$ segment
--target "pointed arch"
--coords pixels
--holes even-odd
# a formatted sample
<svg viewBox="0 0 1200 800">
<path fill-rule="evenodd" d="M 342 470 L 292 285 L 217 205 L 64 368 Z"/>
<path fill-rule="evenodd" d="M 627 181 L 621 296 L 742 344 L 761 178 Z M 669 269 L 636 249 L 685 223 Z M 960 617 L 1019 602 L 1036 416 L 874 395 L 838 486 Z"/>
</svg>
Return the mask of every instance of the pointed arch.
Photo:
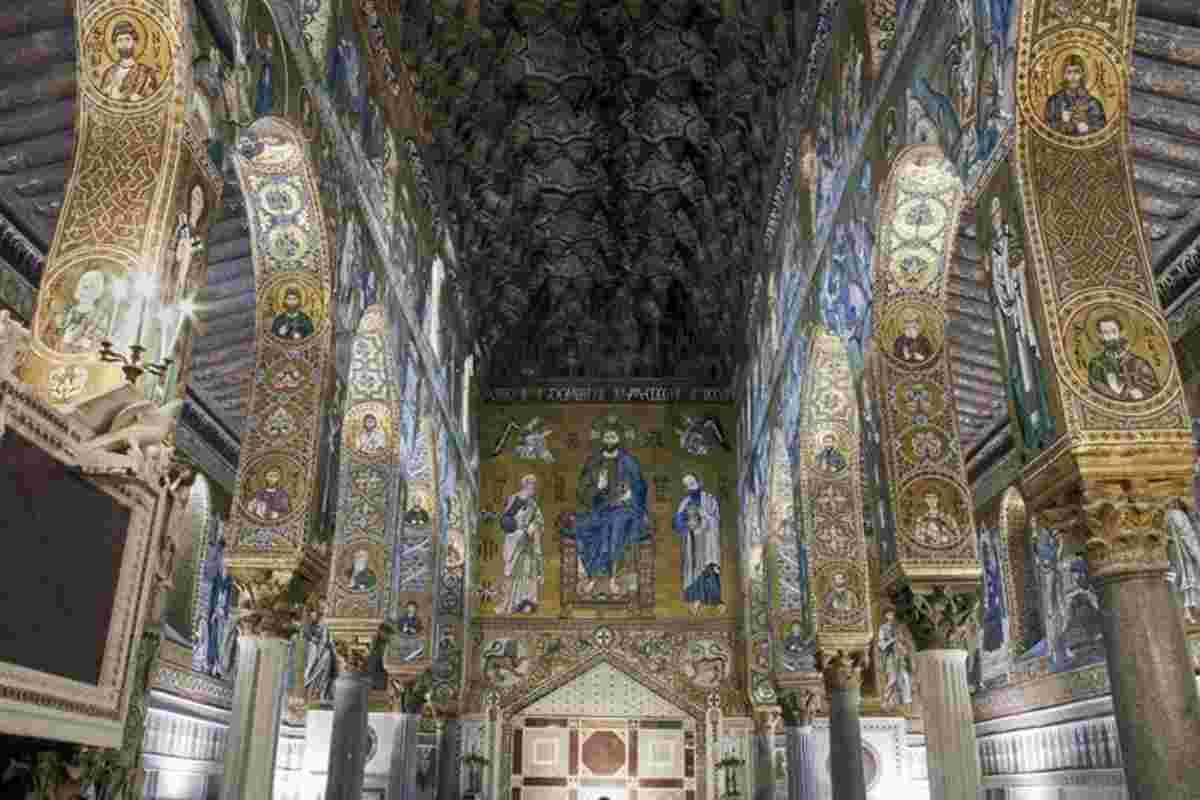
<svg viewBox="0 0 1200 800">
<path fill-rule="evenodd" d="M 800 520 L 810 576 L 806 601 L 810 605 L 818 647 L 830 650 L 857 650 L 866 646 L 871 638 L 869 569 L 863 515 L 860 422 L 846 342 L 840 337 L 820 329 L 813 333 L 801 402 L 802 418 L 798 444 L 800 499 Z"/>
<path fill-rule="evenodd" d="M 963 201 L 963 189 L 957 169 L 936 145 L 917 145 L 900 152 L 888 177 L 879 211 L 879 233 L 872 268 L 874 334 L 867 362 L 880 413 L 888 489 L 897 530 L 893 562 L 882 564 L 885 588 L 905 580 L 916 590 L 939 584 L 973 591 L 980 576 L 971 494 L 967 482 L 946 346 L 946 313 L 947 273 Z"/>
<path fill-rule="evenodd" d="M 390 342 L 388 315 L 383 305 L 372 305 L 364 311 L 353 340 L 342 436 L 338 502 L 331 575 L 327 596 L 332 616 L 339 618 L 361 617 L 383 618 L 395 609 L 396 577 L 393 568 L 401 510 L 402 495 L 399 432 L 399 384 L 396 373 L 397 360 Z"/>
<path fill-rule="evenodd" d="M 226 557 L 232 570 L 253 569 L 297 570 L 306 578 L 321 582 L 326 565 L 318 553 L 328 535 L 320 529 L 320 499 L 316 488 L 323 426 L 312 421 L 323 420 L 332 382 L 332 274 L 329 242 L 316 177 L 303 133 L 281 117 L 263 117 L 243 132 L 232 158 L 246 204 L 256 293 L 256 365 L 231 517 L 231 535 Z"/>
</svg>

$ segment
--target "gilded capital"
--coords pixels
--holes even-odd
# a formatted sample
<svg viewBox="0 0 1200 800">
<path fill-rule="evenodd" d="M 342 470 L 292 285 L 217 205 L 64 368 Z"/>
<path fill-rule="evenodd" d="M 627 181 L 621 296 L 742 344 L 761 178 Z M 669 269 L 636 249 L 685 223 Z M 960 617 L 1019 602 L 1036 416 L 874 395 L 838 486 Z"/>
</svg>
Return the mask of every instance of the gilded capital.
<svg viewBox="0 0 1200 800">
<path fill-rule="evenodd" d="M 394 710 L 400 713 L 419 714 L 430 700 L 432 681 L 430 671 L 426 670 L 414 678 L 408 679 L 397 677 L 390 677 L 388 684 L 389 694 Z"/>
<path fill-rule="evenodd" d="M 307 594 L 307 582 L 296 573 L 288 570 L 246 569 L 231 569 L 231 576 L 239 591 L 237 621 L 240 635 L 273 638 L 289 638 L 295 631 L 302 618 Z"/>
<path fill-rule="evenodd" d="M 782 720 L 786 727 L 805 727 L 811 725 L 814 717 L 820 708 L 820 698 L 816 692 L 809 690 L 799 690 L 784 693 L 780 698 L 780 704 Z"/>
<path fill-rule="evenodd" d="M 1082 508 L 1086 534 L 1085 546 L 1091 574 L 1098 580 L 1118 575 L 1151 571 L 1164 572 L 1168 569 L 1167 538 L 1165 514 L 1167 503 L 1162 500 L 1139 500 L 1127 497 L 1116 497 L 1086 503 Z"/>
<path fill-rule="evenodd" d="M 863 672 L 866 666 L 866 658 L 864 652 L 848 652 L 841 649 L 831 654 L 818 653 L 818 665 L 823 675 L 827 692 L 861 689 Z"/>
<path fill-rule="evenodd" d="M 369 671 L 370 660 L 373 649 L 373 643 L 369 640 L 364 641 L 362 638 L 353 636 L 340 636 L 334 635 L 333 644 L 339 674 L 364 674 Z"/>
<path fill-rule="evenodd" d="M 938 649 L 965 649 L 967 645 L 967 630 L 974 616 L 979 599 L 978 590 L 952 592 L 941 586 L 935 586 L 929 592 L 917 592 L 910 586 L 903 586 L 893 596 L 898 618 L 909 628 L 919 651 Z"/>
</svg>

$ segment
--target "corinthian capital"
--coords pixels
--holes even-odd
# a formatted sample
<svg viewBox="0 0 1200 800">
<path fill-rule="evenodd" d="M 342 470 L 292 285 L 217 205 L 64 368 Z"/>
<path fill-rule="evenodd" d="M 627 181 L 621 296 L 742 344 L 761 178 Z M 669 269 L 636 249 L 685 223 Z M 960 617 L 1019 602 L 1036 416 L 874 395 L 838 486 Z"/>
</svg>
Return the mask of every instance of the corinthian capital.
<svg viewBox="0 0 1200 800">
<path fill-rule="evenodd" d="M 911 631 L 919 651 L 938 649 L 966 649 L 967 629 L 974 615 L 979 598 L 976 590 L 965 592 L 950 592 L 941 586 L 935 586 L 931 592 L 917 592 L 905 585 L 894 596 L 897 616 Z"/>
<path fill-rule="evenodd" d="M 1085 502 L 1082 509 L 1085 534 L 1085 546 L 1091 574 L 1098 580 L 1118 575 L 1152 571 L 1163 572 L 1168 568 L 1167 537 L 1165 514 L 1168 498 L 1138 498 L 1125 494 L 1104 496 Z"/>
<path fill-rule="evenodd" d="M 302 617 L 307 593 L 306 581 L 292 571 L 263 569 L 230 569 L 239 593 L 236 617 L 240 635 L 274 638 L 288 638 L 294 633 Z"/>
<path fill-rule="evenodd" d="M 863 671 L 868 663 L 863 652 L 848 652 L 841 649 L 831 654 L 818 653 L 818 665 L 823 675 L 826 691 L 861 689 Z"/>
</svg>

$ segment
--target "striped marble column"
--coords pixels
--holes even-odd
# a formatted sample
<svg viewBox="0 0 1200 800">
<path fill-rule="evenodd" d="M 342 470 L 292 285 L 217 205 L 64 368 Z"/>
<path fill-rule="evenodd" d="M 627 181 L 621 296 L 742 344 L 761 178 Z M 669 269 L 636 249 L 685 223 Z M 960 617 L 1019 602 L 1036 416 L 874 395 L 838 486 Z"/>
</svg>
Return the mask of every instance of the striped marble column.
<svg viewBox="0 0 1200 800">
<path fill-rule="evenodd" d="M 417 750 L 418 726 L 421 717 L 419 713 L 398 713 L 394 736 L 390 764 L 387 800 L 415 800 L 419 793 L 416 783 L 417 773 Z"/>
<path fill-rule="evenodd" d="M 788 786 L 788 800 L 817 800 L 817 768 L 815 735 L 811 720 L 803 724 L 785 727 Z"/>
</svg>

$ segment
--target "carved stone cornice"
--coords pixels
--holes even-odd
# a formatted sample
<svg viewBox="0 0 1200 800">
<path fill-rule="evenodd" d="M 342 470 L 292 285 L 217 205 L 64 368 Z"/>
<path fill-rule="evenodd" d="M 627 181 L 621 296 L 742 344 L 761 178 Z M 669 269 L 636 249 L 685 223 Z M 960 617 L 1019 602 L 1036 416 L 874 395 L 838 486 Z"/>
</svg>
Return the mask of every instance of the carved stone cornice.
<svg viewBox="0 0 1200 800">
<path fill-rule="evenodd" d="M 911 585 L 905 585 L 893 594 L 897 616 L 911 631 L 918 651 L 945 649 L 966 649 L 968 628 L 974 616 L 979 599 L 978 588 L 967 591 L 948 590 L 943 586 L 934 586 L 931 591 L 915 591 Z"/>
<path fill-rule="evenodd" d="M 821 670 L 827 692 L 854 690 L 861 690 L 863 673 L 867 665 L 867 657 L 865 652 L 839 650 L 829 654 L 818 652 L 818 665 Z"/>
<path fill-rule="evenodd" d="M 819 712 L 821 707 L 819 694 L 810 690 L 799 690 L 785 693 L 780 698 L 780 714 L 785 727 L 805 727 L 811 725 L 814 717 Z"/>
</svg>

